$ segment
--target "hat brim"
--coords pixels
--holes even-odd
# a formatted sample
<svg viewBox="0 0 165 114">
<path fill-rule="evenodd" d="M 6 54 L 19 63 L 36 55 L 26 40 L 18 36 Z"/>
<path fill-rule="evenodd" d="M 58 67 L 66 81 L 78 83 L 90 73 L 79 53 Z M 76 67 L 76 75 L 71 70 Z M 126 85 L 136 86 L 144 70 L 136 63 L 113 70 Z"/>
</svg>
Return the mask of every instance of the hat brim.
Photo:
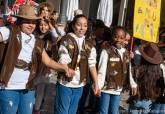
<svg viewBox="0 0 165 114">
<path fill-rule="evenodd" d="M 26 16 L 16 15 L 12 15 L 13 17 L 25 19 L 34 20 L 38 20 L 42 18 L 40 17 L 34 16 L 28 17 L 30 16 Z"/>
<path fill-rule="evenodd" d="M 155 56 L 152 58 L 147 55 L 144 51 L 144 49 L 142 45 L 141 47 L 140 45 L 139 50 L 143 58 L 150 63 L 155 64 L 161 64 L 163 61 L 163 57 L 161 53 L 160 52 L 156 52 Z"/>
</svg>

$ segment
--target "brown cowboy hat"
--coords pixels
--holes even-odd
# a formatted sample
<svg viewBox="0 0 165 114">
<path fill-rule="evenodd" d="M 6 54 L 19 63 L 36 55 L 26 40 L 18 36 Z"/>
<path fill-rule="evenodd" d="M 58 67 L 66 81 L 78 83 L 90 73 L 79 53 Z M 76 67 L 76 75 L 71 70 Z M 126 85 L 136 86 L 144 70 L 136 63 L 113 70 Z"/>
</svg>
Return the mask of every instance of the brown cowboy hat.
<svg viewBox="0 0 165 114">
<path fill-rule="evenodd" d="M 163 62 L 163 57 L 158 47 L 155 43 L 148 43 L 141 45 L 139 48 L 139 50 L 143 58 L 147 61 L 153 64 L 159 64 Z"/>
<path fill-rule="evenodd" d="M 25 5 L 21 5 L 19 9 L 19 11 L 17 15 L 13 15 L 14 17 L 26 19 L 33 20 L 41 19 L 40 18 L 39 16 L 38 18 L 35 7 L 29 4 L 23 4 Z"/>
</svg>

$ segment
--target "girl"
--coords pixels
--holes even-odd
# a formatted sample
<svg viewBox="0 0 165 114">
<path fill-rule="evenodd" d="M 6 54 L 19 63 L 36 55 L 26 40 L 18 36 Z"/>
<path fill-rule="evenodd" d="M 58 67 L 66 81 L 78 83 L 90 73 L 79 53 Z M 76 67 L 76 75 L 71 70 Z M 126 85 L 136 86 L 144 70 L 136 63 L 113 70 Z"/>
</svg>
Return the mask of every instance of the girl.
<svg viewBox="0 0 165 114">
<path fill-rule="evenodd" d="M 70 31 L 67 35 L 62 38 L 61 43 L 59 49 L 59 63 L 64 63 L 68 64 L 69 67 L 75 69 L 75 75 L 72 77 L 68 77 L 65 75 L 61 73 L 59 73 L 58 80 L 56 88 L 55 108 L 55 113 L 58 114 L 76 114 L 79 101 L 82 95 L 83 89 L 87 81 L 88 71 L 90 71 L 92 76 L 93 82 L 94 93 L 96 94 L 99 92 L 97 79 L 96 66 L 95 68 L 96 60 L 96 51 L 91 42 L 86 39 L 85 34 L 87 30 L 87 18 L 83 15 L 78 15 L 74 17 L 72 24 L 73 31 Z"/>
</svg>

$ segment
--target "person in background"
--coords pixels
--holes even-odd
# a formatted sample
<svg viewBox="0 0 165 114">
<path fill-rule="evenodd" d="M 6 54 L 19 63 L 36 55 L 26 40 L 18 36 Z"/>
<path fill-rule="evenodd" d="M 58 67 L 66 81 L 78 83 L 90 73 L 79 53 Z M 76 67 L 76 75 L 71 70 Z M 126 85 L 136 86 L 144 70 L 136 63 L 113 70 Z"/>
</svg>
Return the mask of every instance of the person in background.
<svg viewBox="0 0 165 114">
<path fill-rule="evenodd" d="M 50 80 L 49 82 L 50 76 L 52 76 L 54 73 L 54 71 L 47 67 L 42 63 L 40 65 L 40 72 L 37 74 L 39 75 L 35 82 L 36 88 L 36 99 L 33 111 L 33 114 L 38 114 L 40 113 L 40 109 L 42 104 L 42 100 L 43 102 L 46 86 L 46 85 L 50 84 Z M 56 34 L 52 34 L 55 32 L 51 32 L 56 28 L 53 28 L 51 23 L 50 20 L 46 19 L 43 19 L 39 20 L 39 21 L 37 25 L 36 30 L 36 31 L 39 36 L 39 37 L 43 42 L 44 47 L 50 58 L 51 56 L 52 58 L 52 49 L 54 44 L 55 44 L 57 37 L 56 39 Z"/>
<path fill-rule="evenodd" d="M 163 59 L 163 57 L 157 45 L 157 44 L 149 42 L 143 41 L 139 47 L 138 48 L 140 54 L 138 54 L 138 56 L 140 55 L 140 59 L 136 59 L 136 61 L 132 67 L 132 71 L 133 71 L 131 74 L 133 78 L 131 79 L 135 82 L 133 84 L 136 86 L 131 86 L 131 94 L 129 104 L 130 102 L 129 109 L 129 114 L 163 114 L 165 109 L 165 107 L 163 99 L 163 93 L 165 85 L 163 78 L 164 74 Z M 137 54 L 133 55 L 136 56 L 133 58 L 136 58 Z"/>
<path fill-rule="evenodd" d="M 117 26 L 119 27 L 114 28 L 112 35 L 112 40 L 111 44 L 110 42 L 105 43 L 103 47 L 102 45 L 102 52 L 101 50 L 100 60 L 98 66 L 98 79 L 99 87 L 101 90 L 100 103 L 99 114 L 118 114 L 119 112 L 120 95 L 122 91 L 124 85 L 128 75 L 127 76 L 128 65 L 130 60 L 129 56 L 129 52 L 125 49 L 124 44 L 125 39 L 126 35 L 125 29 L 123 27 Z"/>
<path fill-rule="evenodd" d="M 52 14 L 54 9 L 52 5 L 50 3 L 46 2 L 43 2 L 39 4 L 39 9 L 38 7 L 39 12 L 38 10 L 38 16 L 42 18 L 49 19 L 51 15 Z"/>
<path fill-rule="evenodd" d="M 68 68 L 67 64 L 59 64 L 50 58 L 46 52 L 42 43 L 42 42 L 33 32 L 36 26 L 36 21 L 41 18 L 36 16 L 35 9 L 34 7 L 28 4 L 21 5 L 18 14 L 14 16 L 17 17 L 17 21 L 14 26 L 11 27 L 11 29 L 0 29 L 0 42 L 8 42 L 8 47 L 6 51 L 4 62 L 4 63 L 1 70 L 0 79 L 0 113 L 3 114 L 32 114 L 33 106 L 33 105 L 35 101 L 34 80 L 37 76 L 37 74 L 39 70 L 39 66 L 42 61 L 47 67 L 52 68 L 52 69 L 61 71 L 66 73 L 66 76 L 70 76 L 74 75 L 74 71 L 69 68 Z"/>
<path fill-rule="evenodd" d="M 59 48 L 59 63 L 66 64 L 68 64 L 70 68 L 75 69 L 75 75 L 71 77 L 67 77 L 63 74 L 59 73 L 58 80 L 56 87 L 55 109 L 55 114 L 76 114 L 79 102 L 82 95 L 83 89 L 83 88 L 86 84 L 89 75 L 89 71 L 90 71 L 92 79 L 93 79 L 93 90 L 95 95 L 98 95 L 99 91 L 97 79 L 96 64 L 96 51 L 94 47 L 90 41 L 86 38 L 85 34 L 87 30 L 88 24 L 86 16 L 82 15 L 76 15 L 73 20 L 72 23 L 72 30 L 74 31 L 71 31 L 66 35 L 63 37 Z"/>
</svg>

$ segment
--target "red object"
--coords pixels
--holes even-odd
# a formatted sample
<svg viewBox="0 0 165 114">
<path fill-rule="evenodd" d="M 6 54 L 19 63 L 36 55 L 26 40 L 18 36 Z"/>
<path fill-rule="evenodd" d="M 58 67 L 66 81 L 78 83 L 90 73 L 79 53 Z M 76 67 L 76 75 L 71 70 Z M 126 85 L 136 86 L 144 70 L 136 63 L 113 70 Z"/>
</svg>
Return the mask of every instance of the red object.
<svg viewBox="0 0 165 114">
<path fill-rule="evenodd" d="M 131 37 L 130 48 L 130 52 L 133 52 L 133 47 L 134 39 L 135 38 Z"/>
</svg>

